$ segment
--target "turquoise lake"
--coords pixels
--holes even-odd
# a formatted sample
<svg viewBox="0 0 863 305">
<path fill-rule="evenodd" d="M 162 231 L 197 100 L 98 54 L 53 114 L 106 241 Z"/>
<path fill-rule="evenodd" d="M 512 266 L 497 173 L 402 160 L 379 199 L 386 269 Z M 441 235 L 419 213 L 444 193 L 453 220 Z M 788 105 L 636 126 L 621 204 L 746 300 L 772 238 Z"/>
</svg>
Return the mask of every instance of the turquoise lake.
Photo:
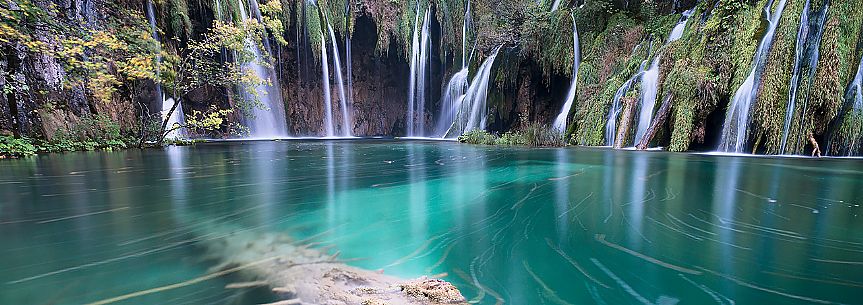
<svg viewBox="0 0 863 305">
<path fill-rule="evenodd" d="M 513 148 L 415 140 L 288 140 L 282 141 L 219 142 L 154 150 L 52 154 L 0 162 L 0 304 L 85 304 L 128 293 L 181 282 L 207 274 L 219 261 L 207 258 L 204 245 L 232 232 L 282 233 L 298 240 L 310 238 L 330 254 L 336 251 L 352 265 L 406 278 L 445 273 L 468 299 L 483 304 L 799 304 L 863 303 L 863 163 L 858 159 L 814 159 L 723 156 L 610 150 L 597 148 Z M 116 304 L 256 304 L 273 300 L 262 290 L 224 289 L 225 285 L 239 280 L 229 275 L 172 290 L 135 298 Z"/>
</svg>

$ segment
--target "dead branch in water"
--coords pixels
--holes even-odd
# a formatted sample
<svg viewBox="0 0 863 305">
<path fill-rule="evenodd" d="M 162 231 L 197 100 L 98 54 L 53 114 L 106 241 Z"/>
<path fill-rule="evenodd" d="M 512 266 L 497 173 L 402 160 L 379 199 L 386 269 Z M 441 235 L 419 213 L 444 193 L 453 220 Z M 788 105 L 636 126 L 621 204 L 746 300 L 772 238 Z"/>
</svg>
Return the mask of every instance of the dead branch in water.
<svg viewBox="0 0 863 305">
<path fill-rule="evenodd" d="M 665 98 L 660 108 L 653 119 L 651 124 L 642 138 L 636 146 L 637 150 L 643 150 L 647 149 L 650 142 L 654 137 L 659 130 L 660 126 L 664 125 L 668 117 L 671 107 L 673 96 L 670 94 L 665 97 Z"/>
<path fill-rule="evenodd" d="M 631 124 L 634 117 L 634 110 L 636 101 L 635 98 L 629 97 L 622 98 L 624 106 L 620 119 L 620 125 L 617 131 L 616 140 L 613 144 L 613 148 L 618 149 L 622 148 L 624 146 L 631 128 Z"/>
<path fill-rule="evenodd" d="M 99 301 L 86 304 L 87 305 L 104 305 L 142 296 L 165 291 L 181 288 L 225 275 L 233 273 L 282 258 L 282 256 L 274 256 L 236 267 L 213 273 L 186 281 L 173 284 L 136 292 L 123 295 Z M 325 260 L 301 263 L 296 263 L 283 267 L 288 268 L 304 265 L 332 263 L 342 263 L 339 261 L 328 259 Z"/>
</svg>

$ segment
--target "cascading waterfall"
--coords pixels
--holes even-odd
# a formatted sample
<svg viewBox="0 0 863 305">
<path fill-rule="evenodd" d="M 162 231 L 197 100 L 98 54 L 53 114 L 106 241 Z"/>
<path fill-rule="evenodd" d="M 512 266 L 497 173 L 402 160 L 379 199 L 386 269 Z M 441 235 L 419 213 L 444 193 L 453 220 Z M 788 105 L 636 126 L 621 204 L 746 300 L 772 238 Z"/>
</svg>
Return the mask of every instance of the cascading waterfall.
<svg viewBox="0 0 863 305">
<path fill-rule="evenodd" d="M 259 63 L 265 59 L 261 51 L 255 43 L 247 38 L 246 43 L 247 50 L 254 55 L 255 59 L 253 62 L 246 64 L 247 68 L 251 69 L 258 78 L 266 82 L 259 85 L 254 88 L 255 94 L 246 93 L 246 98 L 252 100 L 258 100 L 260 103 L 253 108 L 252 118 L 248 118 L 247 123 L 252 138 L 275 138 L 287 136 L 287 129 L 283 105 L 278 80 L 273 77 L 274 71 L 270 68 L 264 66 Z M 240 2 L 238 6 L 240 12 L 240 16 L 244 22 L 250 19 L 246 11 L 246 7 Z M 249 0 L 250 6 L 260 22 L 260 13 L 256 0 Z M 266 38 L 264 40 L 265 47 L 270 46 Z"/>
<path fill-rule="evenodd" d="M 418 7 L 416 14 L 412 41 L 411 62 L 411 71 L 408 96 L 407 127 L 407 134 L 409 137 L 418 136 L 424 136 L 425 132 L 425 106 L 427 73 L 427 69 L 430 59 L 430 7 L 426 10 L 421 28 L 419 25 L 419 18 L 420 12 Z"/>
<path fill-rule="evenodd" d="M 641 77 L 645 70 L 644 70 L 647 62 L 643 61 L 637 73 L 623 84 L 616 92 L 612 102 L 611 109 L 610 108 L 606 126 L 605 139 L 606 145 L 613 146 L 616 140 L 617 128 L 617 120 L 622 110 L 621 99 L 628 93 Z"/>
<path fill-rule="evenodd" d="M 761 73 L 772 45 L 776 30 L 786 4 L 786 0 L 779 0 L 776 8 L 771 14 L 771 10 L 775 0 L 770 0 L 764 9 L 766 18 L 769 22 L 769 26 L 764 36 L 759 45 L 753 60 L 751 71 L 746 79 L 736 92 L 727 112 L 720 142 L 719 150 L 727 152 L 741 153 L 745 147 L 747 136 L 750 117 L 749 113 L 752 105 L 755 100 L 759 86 Z"/>
<path fill-rule="evenodd" d="M 635 143 L 640 142 L 650 125 L 653 117 L 653 113 L 655 106 L 658 89 L 659 71 L 659 66 L 662 54 L 660 49 L 651 64 L 650 68 L 643 73 L 641 77 L 641 86 L 642 90 L 640 103 L 639 107 L 640 111 L 636 128 Z M 683 13 L 681 19 L 675 26 L 667 39 L 666 46 L 671 43 L 680 39 L 683 34 L 688 21 L 694 12 L 694 8 Z"/>
<path fill-rule="evenodd" d="M 351 119 L 350 119 L 344 83 L 342 75 L 340 55 L 339 49 L 337 43 L 336 37 L 332 28 L 331 23 L 327 19 L 327 24 L 332 44 L 333 64 L 335 68 L 335 76 L 337 84 L 340 101 L 340 106 L 342 117 L 342 136 L 349 137 L 352 135 L 351 130 Z M 325 89 L 329 88 L 328 85 Z"/>
<path fill-rule="evenodd" d="M 460 71 L 454 74 L 447 85 L 446 89 L 443 93 L 443 97 L 441 101 L 441 112 L 437 127 L 436 128 L 436 134 L 443 137 L 447 133 L 448 129 L 452 126 L 459 109 L 459 105 L 464 96 L 469 84 L 468 83 L 468 75 L 469 71 L 467 67 L 463 67 Z"/>
<path fill-rule="evenodd" d="M 465 13 L 463 21 L 462 34 L 462 65 L 461 70 L 453 75 L 444 90 L 441 105 L 440 115 L 438 121 L 435 131 L 435 136 L 445 137 L 452 126 L 458 112 L 460 104 L 469 86 L 468 80 L 470 56 L 467 51 L 468 31 L 471 22 L 470 7 L 470 0 L 466 5 Z"/>
<path fill-rule="evenodd" d="M 329 68 L 327 53 L 325 45 L 322 45 L 320 49 L 321 51 L 321 57 L 322 76 L 324 100 L 324 112 L 325 110 L 324 124 L 325 132 L 327 137 L 331 137 L 335 136 L 334 131 L 332 108 L 332 100 L 331 100 Z M 322 42 L 325 42 L 325 35 L 319 30 L 319 34 Z"/>
<path fill-rule="evenodd" d="M 554 128 L 561 132 L 565 132 L 567 118 L 571 110 L 572 105 L 576 97 L 577 79 L 581 58 L 580 53 L 580 45 L 576 22 L 573 16 L 571 14 L 573 25 L 573 52 L 574 56 L 573 61 L 573 68 L 572 77 L 563 108 L 556 118 L 553 123 Z"/>
<path fill-rule="evenodd" d="M 471 81 L 465 95 L 457 99 L 457 105 L 455 106 L 458 110 L 451 126 L 443 137 L 454 137 L 475 129 L 484 129 L 486 125 L 487 108 L 486 106 L 488 85 L 492 67 L 496 57 L 501 47 L 499 45 L 492 53 L 482 64 L 474 77 Z"/>
<path fill-rule="evenodd" d="M 164 92 L 160 83 L 156 80 L 155 85 L 156 95 L 155 93 L 156 102 L 161 103 L 161 117 L 163 121 L 168 120 L 167 128 L 170 129 L 177 124 L 182 124 L 185 120 L 185 119 L 181 104 L 178 104 L 175 110 L 171 112 L 172 107 L 175 102 L 174 98 L 165 98 Z M 147 1 L 147 15 L 150 25 L 152 38 L 158 42 L 161 48 L 161 42 L 155 18 L 155 8 L 152 0 Z M 166 138 L 177 139 L 186 136 L 185 129 L 182 128 L 169 132 Z M 156 62 L 161 63 L 162 58 L 157 53 L 156 58 Z M 156 66 L 156 75 L 160 74 L 158 63 Z"/>
<path fill-rule="evenodd" d="M 803 105 L 803 110 L 800 117 L 805 116 L 805 110 L 808 99 L 808 91 L 811 87 L 815 74 L 820 56 L 820 46 L 824 30 L 824 26 L 829 5 L 829 1 L 825 1 L 820 11 L 810 19 L 810 14 L 811 0 L 807 0 L 804 6 L 800 21 L 800 26 L 798 31 L 795 49 L 795 59 L 790 86 L 788 103 L 786 105 L 786 114 L 780 148 L 780 153 L 786 153 L 789 135 L 796 109 L 796 105 L 799 95 Z M 801 89 L 803 72 L 808 68 L 808 82 Z M 799 125 L 802 130 L 803 123 L 802 118 Z M 800 93 L 806 94 L 801 96 Z"/>
</svg>

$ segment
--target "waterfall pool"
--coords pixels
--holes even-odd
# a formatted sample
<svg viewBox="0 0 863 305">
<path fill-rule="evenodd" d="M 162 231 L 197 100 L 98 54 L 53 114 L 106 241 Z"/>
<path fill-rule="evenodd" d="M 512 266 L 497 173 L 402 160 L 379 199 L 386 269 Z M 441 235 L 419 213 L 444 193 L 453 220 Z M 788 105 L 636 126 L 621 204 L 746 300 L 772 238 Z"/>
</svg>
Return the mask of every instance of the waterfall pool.
<svg viewBox="0 0 863 305">
<path fill-rule="evenodd" d="M 208 258 L 206 244 L 229 232 L 285 234 L 297 239 L 314 238 L 322 251 L 337 252 L 352 265 L 406 278 L 443 273 L 468 299 L 483 304 L 636 304 L 772 304 L 859 303 L 863 280 L 863 162 L 853 159 L 756 158 L 584 148 L 516 148 L 468 145 L 445 141 L 363 139 L 220 142 L 162 149 L 47 154 L 19 160 L 0 160 L 0 304 L 82 304 L 184 281 L 207 274 L 219 262 Z M 224 287 L 239 280 L 228 276 L 130 299 L 116 304 L 255 304 L 269 301 L 266 293 Z"/>
</svg>

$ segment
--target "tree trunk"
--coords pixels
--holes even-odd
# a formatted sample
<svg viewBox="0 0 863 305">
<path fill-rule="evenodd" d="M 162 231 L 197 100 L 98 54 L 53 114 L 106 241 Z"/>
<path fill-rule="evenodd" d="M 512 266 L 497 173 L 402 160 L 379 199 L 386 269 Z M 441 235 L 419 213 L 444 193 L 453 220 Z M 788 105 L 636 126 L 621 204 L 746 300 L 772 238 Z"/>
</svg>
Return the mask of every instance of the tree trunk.
<svg viewBox="0 0 863 305">
<path fill-rule="evenodd" d="M 667 119 L 671 108 L 672 95 L 670 94 L 665 97 L 665 98 L 660 108 L 656 114 L 645 134 L 640 141 L 635 147 L 639 150 L 643 150 L 647 149 L 650 142 Z"/>
<path fill-rule="evenodd" d="M 631 125 L 634 115 L 634 111 L 636 99 L 629 97 L 623 97 L 622 100 L 624 108 L 622 109 L 621 120 L 620 126 L 618 127 L 617 134 L 615 138 L 617 140 L 613 144 L 613 149 L 618 149 L 622 148 L 627 139 L 630 130 Z"/>
</svg>

